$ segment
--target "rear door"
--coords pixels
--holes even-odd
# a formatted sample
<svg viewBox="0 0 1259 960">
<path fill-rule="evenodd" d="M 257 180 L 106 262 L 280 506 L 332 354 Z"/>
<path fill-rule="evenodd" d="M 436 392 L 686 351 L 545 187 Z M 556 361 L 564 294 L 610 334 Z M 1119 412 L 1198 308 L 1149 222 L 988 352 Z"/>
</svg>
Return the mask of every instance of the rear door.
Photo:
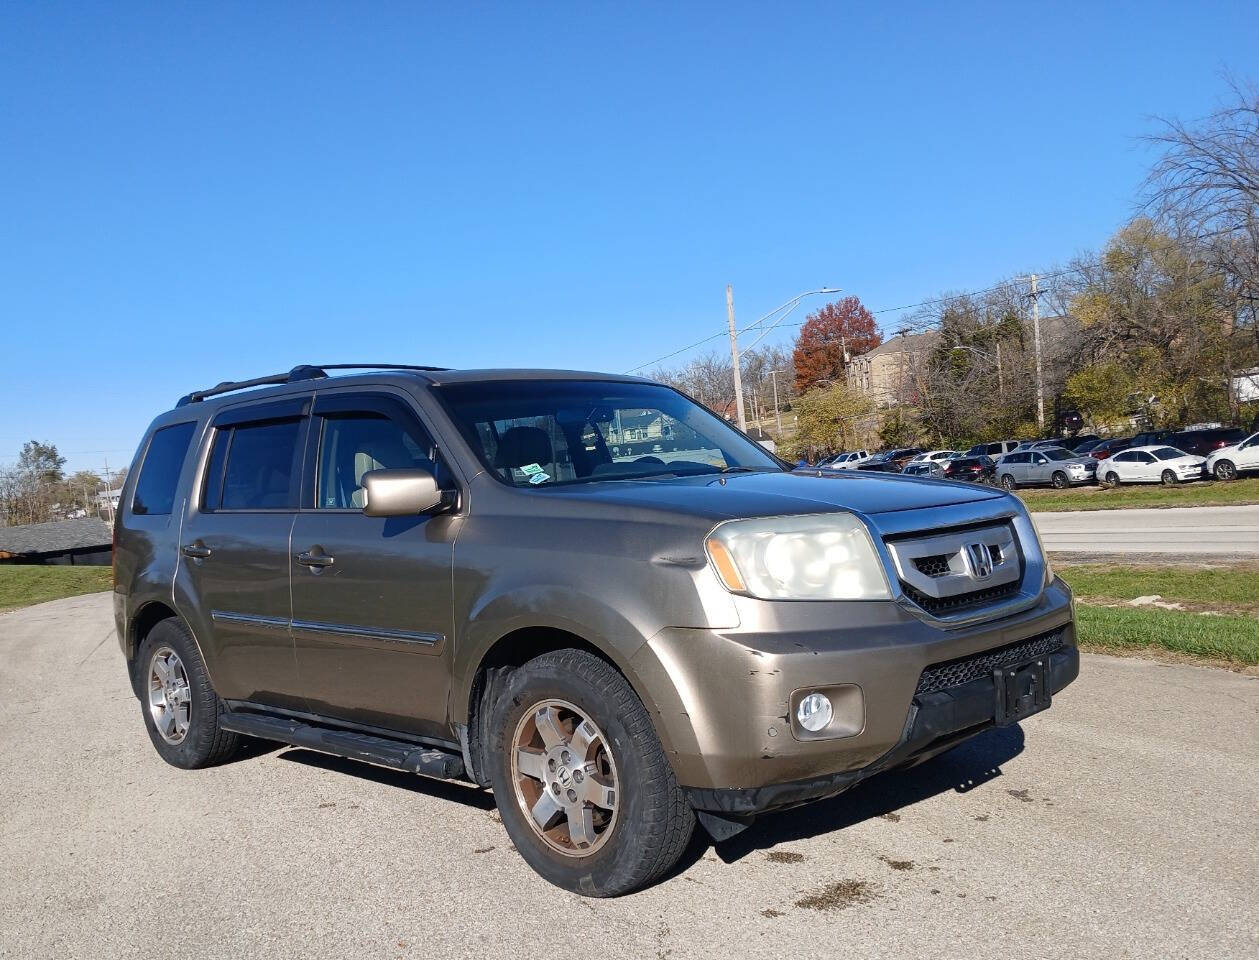
<svg viewBox="0 0 1259 960">
<path fill-rule="evenodd" d="M 453 479 L 429 433 L 406 398 L 387 392 L 353 391 L 320 394 L 315 403 L 302 508 L 294 526 L 292 548 L 293 629 L 299 673 L 314 712 L 357 724 L 449 738 L 446 713 L 452 612 L 453 544 L 460 520 L 453 514 L 382 518 L 363 515 L 362 475 L 369 470 L 422 467 L 433 471 L 442 487 L 453 488 Z"/>
<path fill-rule="evenodd" d="M 222 697 L 299 710 L 306 709 L 299 685 L 289 624 L 291 615 L 289 575 L 290 535 L 296 512 L 311 397 L 307 395 L 276 401 L 227 407 L 216 416 L 197 485 L 182 527 L 175 592 L 203 647 L 217 693 Z"/>
</svg>

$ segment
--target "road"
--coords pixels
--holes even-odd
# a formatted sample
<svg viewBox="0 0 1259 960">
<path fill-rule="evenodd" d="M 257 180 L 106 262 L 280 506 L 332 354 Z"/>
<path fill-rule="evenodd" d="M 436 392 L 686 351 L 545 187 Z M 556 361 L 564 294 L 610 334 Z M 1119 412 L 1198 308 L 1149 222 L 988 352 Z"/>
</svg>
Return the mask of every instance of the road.
<svg viewBox="0 0 1259 960">
<path fill-rule="evenodd" d="M 1259 957 L 1257 790 L 1259 786 L 1259 680 L 1210 669 L 1086 655 L 1080 680 L 1057 698 L 1053 709 L 1016 727 L 993 731 L 913 771 L 878 777 L 844 797 L 767 819 L 718 848 L 696 842 L 679 874 L 653 889 L 614 901 L 589 901 L 545 885 L 512 851 L 488 793 L 289 749 L 259 750 L 217 769 L 185 773 L 162 764 L 146 739 L 113 634 L 107 594 L 56 601 L 0 618 L 0 957 L 602 957 L 1204 957 Z"/>
<path fill-rule="evenodd" d="M 1033 516 L 1046 548 L 1051 553 L 1092 553 L 1184 556 L 1203 555 L 1259 556 L 1259 505 L 1244 506 L 1207 506 L 1160 509 L 1127 509 L 1062 512 L 1036 512 Z"/>
</svg>

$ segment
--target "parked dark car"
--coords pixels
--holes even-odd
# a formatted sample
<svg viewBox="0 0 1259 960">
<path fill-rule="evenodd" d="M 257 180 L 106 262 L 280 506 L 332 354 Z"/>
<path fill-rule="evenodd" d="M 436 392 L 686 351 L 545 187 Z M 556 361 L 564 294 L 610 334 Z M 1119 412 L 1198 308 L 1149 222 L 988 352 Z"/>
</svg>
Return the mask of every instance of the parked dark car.
<svg viewBox="0 0 1259 960">
<path fill-rule="evenodd" d="M 1102 442 L 1100 438 L 1094 438 L 1086 440 L 1072 449 L 1078 455 L 1082 455 L 1090 452 L 1095 447 Z"/>
<path fill-rule="evenodd" d="M 1168 429 L 1158 429 L 1139 433 L 1133 437 L 1129 445 L 1133 447 L 1146 446 L 1159 446 L 1172 445 L 1172 441 L 1175 431 Z"/>
<path fill-rule="evenodd" d="M 1087 452 L 1088 455 L 1100 461 L 1109 457 L 1116 453 L 1126 449 L 1132 445 L 1132 438 L 1108 438 L 1100 442 Z"/>
<path fill-rule="evenodd" d="M 902 471 L 903 475 L 918 476 L 924 476 L 938 479 L 943 477 L 943 470 L 940 461 L 913 461 L 906 464 Z"/>
<path fill-rule="evenodd" d="M 994 459 L 1013 451 L 1019 447 L 1019 441 L 1007 440 L 982 443 L 973 446 L 964 454 L 969 457 L 987 456 Z"/>
<path fill-rule="evenodd" d="M 1095 434 L 1082 434 L 1074 437 L 1062 439 L 1060 445 L 1074 452 L 1082 452 L 1081 447 L 1087 444 L 1099 442 L 1101 438 Z"/>
<path fill-rule="evenodd" d="M 856 469 L 866 471 L 879 472 L 900 473 L 911 459 L 925 450 L 916 447 L 890 450 L 885 453 L 874 456 L 864 463 L 860 464 Z"/>
<path fill-rule="evenodd" d="M 1241 427 L 1227 427 L 1180 431 L 1172 435 L 1168 445 L 1194 455 L 1205 457 L 1217 450 L 1238 443 L 1248 435 Z"/>
<path fill-rule="evenodd" d="M 942 466 L 944 479 L 988 483 L 992 483 L 995 475 L 995 461 L 990 457 L 982 455 L 962 457 L 945 462 Z"/>
</svg>

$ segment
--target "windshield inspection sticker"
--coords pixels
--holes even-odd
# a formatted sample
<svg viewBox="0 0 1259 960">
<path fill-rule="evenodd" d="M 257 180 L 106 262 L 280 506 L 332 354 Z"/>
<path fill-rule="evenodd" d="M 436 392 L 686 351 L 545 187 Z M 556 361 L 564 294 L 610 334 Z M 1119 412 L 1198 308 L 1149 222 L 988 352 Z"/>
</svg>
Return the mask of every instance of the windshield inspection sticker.
<svg viewBox="0 0 1259 960">
<path fill-rule="evenodd" d="M 547 482 L 550 478 L 549 475 L 540 471 L 529 476 L 529 483 L 532 485 L 536 485 Z"/>
</svg>

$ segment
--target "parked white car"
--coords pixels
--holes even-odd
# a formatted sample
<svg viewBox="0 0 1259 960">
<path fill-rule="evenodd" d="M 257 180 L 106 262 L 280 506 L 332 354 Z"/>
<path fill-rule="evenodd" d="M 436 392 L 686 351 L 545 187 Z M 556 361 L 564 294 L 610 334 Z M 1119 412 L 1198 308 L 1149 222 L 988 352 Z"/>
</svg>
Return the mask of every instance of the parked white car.
<svg viewBox="0 0 1259 960">
<path fill-rule="evenodd" d="M 912 458 L 910 463 L 920 463 L 925 462 L 942 463 L 948 460 L 953 459 L 961 455 L 960 451 L 952 450 L 931 450 L 917 455 Z"/>
<path fill-rule="evenodd" d="M 1098 463 L 1096 476 L 1105 485 L 1116 486 L 1122 483 L 1161 483 L 1170 486 L 1180 482 L 1201 479 L 1204 475 L 1205 459 L 1166 445 L 1150 445 L 1126 449 Z"/>
<path fill-rule="evenodd" d="M 855 468 L 859 464 L 869 459 L 870 455 L 867 450 L 859 450 L 841 454 L 824 467 L 823 469 L 837 470 L 842 470 Z"/>
<path fill-rule="evenodd" d="M 1219 480 L 1234 480 L 1240 473 L 1259 470 L 1259 432 L 1255 432 L 1238 443 L 1214 451 L 1205 459 L 1205 472 Z"/>
</svg>

